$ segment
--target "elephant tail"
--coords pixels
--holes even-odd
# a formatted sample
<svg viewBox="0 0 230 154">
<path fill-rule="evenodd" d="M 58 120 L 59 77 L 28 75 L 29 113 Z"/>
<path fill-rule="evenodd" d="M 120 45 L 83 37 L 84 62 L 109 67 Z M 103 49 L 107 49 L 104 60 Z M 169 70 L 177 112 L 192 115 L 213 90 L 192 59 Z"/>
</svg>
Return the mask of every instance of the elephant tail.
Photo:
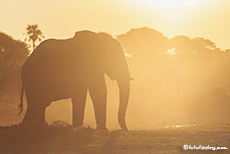
<svg viewBox="0 0 230 154">
<path fill-rule="evenodd" d="M 18 114 L 19 115 L 22 113 L 23 109 L 23 100 L 24 88 L 22 84 L 21 94 L 20 101 L 20 103 L 18 107 L 20 110 Z"/>
</svg>

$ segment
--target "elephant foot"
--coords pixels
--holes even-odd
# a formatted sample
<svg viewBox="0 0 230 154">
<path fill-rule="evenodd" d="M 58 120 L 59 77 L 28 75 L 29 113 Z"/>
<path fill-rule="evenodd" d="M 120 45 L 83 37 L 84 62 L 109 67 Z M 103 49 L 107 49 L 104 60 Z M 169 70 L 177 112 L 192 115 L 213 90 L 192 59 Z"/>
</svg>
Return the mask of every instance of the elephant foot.
<svg viewBox="0 0 230 154">
<path fill-rule="evenodd" d="M 89 131 L 93 131 L 94 129 L 87 125 L 81 125 L 83 126 L 73 127 L 70 129 L 73 130 L 75 132 L 82 132 Z"/>
<path fill-rule="evenodd" d="M 71 126 L 76 127 L 81 127 L 85 124 L 81 123 L 75 123 Z"/>
<path fill-rule="evenodd" d="M 24 121 L 20 124 L 23 126 L 33 127 L 37 127 L 48 126 L 48 123 L 46 122 L 30 121 Z"/>
<path fill-rule="evenodd" d="M 107 126 L 98 126 L 97 125 L 96 130 L 102 130 L 107 131 L 109 130 L 105 127 Z"/>
</svg>

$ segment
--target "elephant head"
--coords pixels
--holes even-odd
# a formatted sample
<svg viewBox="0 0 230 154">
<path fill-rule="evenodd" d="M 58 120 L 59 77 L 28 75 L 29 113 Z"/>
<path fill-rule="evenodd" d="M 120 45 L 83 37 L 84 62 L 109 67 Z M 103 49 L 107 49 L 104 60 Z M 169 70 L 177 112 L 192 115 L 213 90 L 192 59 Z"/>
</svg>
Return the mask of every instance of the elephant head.
<svg viewBox="0 0 230 154">
<path fill-rule="evenodd" d="M 109 57 L 105 62 L 105 72 L 112 80 L 116 80 L 118 84 L 119 90 L 119 104 L 118 119 L 120 126 L 123 130 L 127 130 L 126 122 L 125 121 L 125 117 L 128 103 L 130 91 L 130 76 L 125 56 L 121 46 L 119 42 L 108 35 L 100 32 L 99 36 L 101 39 L 104 45 L 105 56 Z"/>
<path fill-rule="evenodd" d="M 96 51 L 93 55 L 91 52 L 92 58 L 92 60 L 96 59 L 95 64 L 96 65 L 106 74 L 113 80 L 116 80 L 119 88 L 119 102 L 118 121 L 120 126 L 123 130 L 127 130 L 125 119 L 126 112 L 130 93 L 130 76 L 128 66 L 126 60 L 125 55 L 120 44 L 117 40 L 113 38 L 109 35 L 105 33 L 93 33 L 89 31 L 79 31 L 81 32 L 76 32 L 74 37 L 75 39 L 80 38 L 80 39 L 85 38 L 81 35 L 87 36 L 87 39 L 92 38 L 92 40 L 87 42 L 92 42 L 92 46 L 94 46 L 94 50 Z M 85 34 L 88 33 L 88 35 L 96 35 L 93 37 L 89 37 Z M 79 41 L 82 42 L 86 42 L 84 41 Z"/>
</svg>

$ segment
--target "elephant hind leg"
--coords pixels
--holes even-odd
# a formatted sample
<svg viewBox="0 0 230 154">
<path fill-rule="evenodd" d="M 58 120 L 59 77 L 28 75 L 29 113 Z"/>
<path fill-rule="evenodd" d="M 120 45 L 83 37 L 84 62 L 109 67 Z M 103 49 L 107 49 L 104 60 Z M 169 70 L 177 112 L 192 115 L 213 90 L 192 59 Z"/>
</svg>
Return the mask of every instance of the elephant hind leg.
<svg viewBox="0 0 230 154">
<path fill-rule="evenodd" d="M 106 125 L 106 111 L 107 93 L 106 86 L 105 82 L 104 75 L 100 78 L 97 78 L 95 82 L 90 84 L 89 88 L 89 92 L 94 106 L 95 116 L 96 121 L 97 125 L 97 129 L 106 130 L 107 130 Z"/>
<path fill-rule="evenodd" d="M 47 106 L 43 105 L 40 105 L 44 102 L 34 102 L 28 101 L 28 105 L 26 113 L 23 119 L 23 123 L 25 124 L 34 125 L 32 124 L 40 125 L 45 124 L 45 111 Z"/>
<path fill-rule="evenodd" d="M 72 115 L 73 113 L 72 120 L 73 126 L 78 127 L 83 125 L 84 115 L 86 100 L 87 91 L 87 87 L 78 87 L 77 91 L 76 89 L 76 93 L 72 98 Z"/>
</svg>

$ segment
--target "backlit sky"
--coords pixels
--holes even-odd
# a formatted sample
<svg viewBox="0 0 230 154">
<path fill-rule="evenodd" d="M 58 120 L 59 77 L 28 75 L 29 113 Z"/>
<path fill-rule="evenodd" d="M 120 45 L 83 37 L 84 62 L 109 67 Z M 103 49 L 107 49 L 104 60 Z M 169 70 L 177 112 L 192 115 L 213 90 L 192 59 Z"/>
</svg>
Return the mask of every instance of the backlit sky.
<svg viewBox="0 0 230 154">
<path fill-rule="evenodd" d="M 7 33 L 17 39 L 23 39 L 26 25 L 38 23 L 46 38 L 63 38 L 72 37 L 76 31 L 86 29 L 97 31 L 103 31 L 115 35 L 123 33 L 133 28 L 144 27 L 146 26 L 158 30 L 170 38 L 176 35 L 186 35 L 192 38 L 195 37 L 204 37 L 210 39 L 216 43 L 218 47 L 223 49 L 230 48 L 230 0 L 0 0 L 0 31 Z"/>
</svg>

